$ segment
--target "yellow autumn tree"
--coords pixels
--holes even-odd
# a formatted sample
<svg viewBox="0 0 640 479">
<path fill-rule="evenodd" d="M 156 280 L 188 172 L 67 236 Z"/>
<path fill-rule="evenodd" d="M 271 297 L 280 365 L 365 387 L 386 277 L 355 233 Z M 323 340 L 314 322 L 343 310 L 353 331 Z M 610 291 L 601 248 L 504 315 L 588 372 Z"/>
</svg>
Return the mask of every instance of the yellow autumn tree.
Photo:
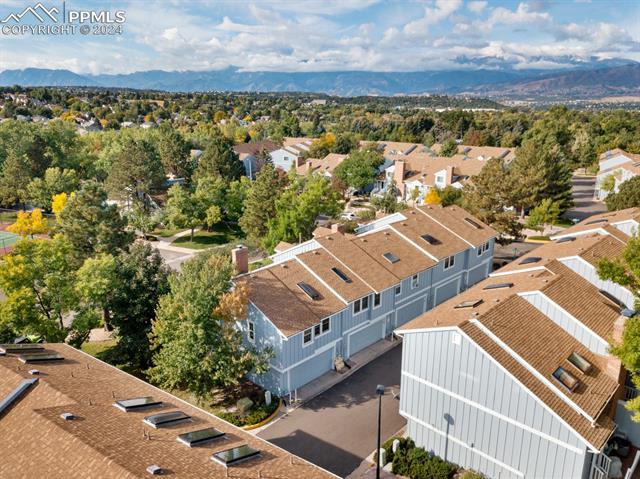
<svg viewBox="0 0 640 479">
<path fill-rule="evenodd" d="M 435 188 L 430 188 L 429 192 L 425 198 L 424 203 L 430 205 L 437 205 L 441 204 L 442 201 L 437 189 Z"/>
<path fill-rule="evenodd" d="M 68 197 L 66 193 L 62 191 L 62 193 L 54 195 L 52 198 L 51 208 L 53 212 L 56 216 L 56 218 L 59 218 L 60 213 L 64 208 L 67 202 Z"/>
<path fill-rule="evenodd" d="M 28 236 L 32 237 L 36 234 L 45 234 L 48 230 L 47 220 L 43 215 L 41 209 L 34 209 L 31 213 L 23 211 L 17 213 L 16 222 L 7 227 L 7 231 L 14 233 L 24 238 Z"/>
</svg>

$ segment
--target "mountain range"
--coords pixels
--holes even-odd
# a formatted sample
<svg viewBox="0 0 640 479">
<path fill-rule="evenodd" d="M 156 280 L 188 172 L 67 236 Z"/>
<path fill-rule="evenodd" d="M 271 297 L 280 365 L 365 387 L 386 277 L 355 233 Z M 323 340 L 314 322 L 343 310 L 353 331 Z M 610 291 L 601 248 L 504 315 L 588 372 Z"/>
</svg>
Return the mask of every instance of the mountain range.
<svg viewBox="0 0 640 479">
<path fill-rule="evenodd" d="M 179 92 L 216 91 L 307 92 L 323 93 L 342 96 L 375 95 L 465 94 L 504 98 L 593 98 L 616 95 L 640 95 L 640 63 L 624 60 L 593 61 L 561 70 L 533 70 L 487 69 L 399 72 L 344 71 L 338 72 L 249 72 L 233 67 L 214 71 L 166 71 L 158 70 L 121 74 L 82 75 L 66 70 L 28 68 L 20 70 L 7 70 L 0 72 L 0 85 L 45 86 L 75 86 L 120 88 Z"/>
</svg>

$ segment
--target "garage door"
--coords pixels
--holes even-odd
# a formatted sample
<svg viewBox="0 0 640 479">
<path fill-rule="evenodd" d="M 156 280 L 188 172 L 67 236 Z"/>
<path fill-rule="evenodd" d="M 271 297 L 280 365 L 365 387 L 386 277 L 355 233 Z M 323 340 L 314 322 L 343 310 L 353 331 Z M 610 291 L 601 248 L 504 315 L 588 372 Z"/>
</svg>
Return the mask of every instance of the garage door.
<svg viewBox="0 0 640 479">
<path fill-rule="evenodd" d="M 298 388 L 311 381 L 317 378 L 329 370 L 333 369 L 333 348 L 331 348 L 326 351 L 309 359 L 303 363 L 290 370 L 290 386 L 292 390 Z"/>
<path fill-rule="evenodd" d="M 349 339 L 349 347 L 348 351 L 351 358 L 355 353 L 376 342 L 382 338 L 382 321 L 376 321 L 376 322 L 354 333 L 350 334 Z"/>
<path fill-rule="evenodd" d="M 477 283 L 484 279 L 486 277 L 487 269 L 487 264 L 483 264 L 475 267 L 475 268 L 469 271 L 468 276 L 468 287 Z"/>
<path fill-rule="evenodd" d="M 415 318 L 423 313 L 424 302 L 424 298 L 422 297 L 403 307 L 398 310 L 396 328 Z"/>
<path fill-rule="evenodd" d="M 436 288 L 435 299 L 435 305 L 440 304 L 458 294 L 459 277 L 458 278 L 448 283 L 446 283 Z"/>
</svg>

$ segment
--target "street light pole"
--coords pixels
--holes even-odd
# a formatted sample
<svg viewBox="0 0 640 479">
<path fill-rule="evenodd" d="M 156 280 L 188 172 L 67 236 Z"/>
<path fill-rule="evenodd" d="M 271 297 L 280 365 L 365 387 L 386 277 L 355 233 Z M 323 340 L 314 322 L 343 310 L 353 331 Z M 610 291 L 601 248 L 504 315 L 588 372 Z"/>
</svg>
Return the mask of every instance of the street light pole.
<svg viewBox="0 0 640 479">
<path fill-rule="evenodd" d="M 379 384 L 376 388 L 376 393 L 379 397 L 378 408 L 378 418 L 377 439 L 376 458 L 377 456 L 376 465 L 376 479 L 380 479 L 380 460 L 381 430 L 381 401 L 384 394 L 385 388 L 384 386 Z"/>
</svg>

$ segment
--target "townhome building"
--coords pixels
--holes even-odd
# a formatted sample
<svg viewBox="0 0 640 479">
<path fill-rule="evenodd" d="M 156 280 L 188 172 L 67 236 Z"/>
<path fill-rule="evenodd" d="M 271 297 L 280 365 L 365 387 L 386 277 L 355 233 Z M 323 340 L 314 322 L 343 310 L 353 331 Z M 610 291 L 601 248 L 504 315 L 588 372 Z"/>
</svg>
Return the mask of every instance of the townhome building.
<svg viewBox="0 0 640 479">
<path fill-rule="evenodd" d="M 279 150 L 280 146 L 276 143 L 270 140 L 264 140 L 255 142 L 238 144 L 234 146 L 234 152 L 239 155 L 239 160 L 243 163 L 245 170 L 245 175 L 251 179 L 255 179 L 256 174 L 260 171 L 264 163 L 264 159 L 260 159 L 260 155 L 264 152 L 270 155 L 275 151 Z"/>
<path fill-rule="evenodd" d="M 251 292 L 247 320 L 238 322 L 248 343 L 260 349 L 271 348 L 274 353 L 267 374 L 251 376 L 252 380 L 279 395 L 291 393 L 332 369 L 338 357 L 348 360 L 358 352 L 392 334 L 393 330 L 486 277 L 490 273 L 496 232 L 457 206 L 445 208 L 426 206 L 395 213 L 365 226 L 354 236 L 336 231 L 284 249 L 272 256 L 273 264 L 239 277 L 235 281 L 246 281 Z M 242 251 L 235 250 L 236 263 L 246 265 L 246 260 L 236 260 Z"/>
<path fill-rule="evenodd" d="M 300 138 L 290 137 L 285 137 L 280 148 L 271 152 L 270 154 L 275 167 L 285 172 L 289 172 L 293 168 L 295 168 L 304 163 L 304 158 L 309 150 L 313 142 L 313 139 L 301 137 Z"/>
<path fill-rule="evenodd" d="M 609 456 L 611 441 L 627 440 L 640 445 L 640 424 L 632 422 L 624 401 L 637 395 L 618 359 L 609 353 L 610 342 L 620 341 L 626 321 L 637 320 L 632 292 L 620 285 L 599 279 L 596 270 L 599 260 L 621 256 L 629 237 L 629 224 L 638 221 L 640 211 L 632 209 L 588 219 L 567 230 L 553 242 L 540 247 L 497 271 L 473 287 L 399 328 L 397 332 L 403 339 L 400 403 L 400 413 L 408 420 L 407 433 L 419 445 L 452 462 L 478 471 L 491 478 L 554 478 L 605 479 L 621 462 Z"/>
<path fill-rule="evenodd" d="M 435 144 L 430 147 L 413 143 L 387 142 L 377 142 L 385 159 L 385 163 L 377 180 L 374 190 L 374 194 L 383 194 L 391 184 L 395 184 L 401 198 L 406 201 L 415 198 L 416 203 L 421 204 L 431 188 L 443 189 L 448 186 L 462 188 L 467 181 L 474 176 L 479 174 L 488 159 L 499 158 L 509 163 L 515 159 L 515 150 L 510 148 L 468 146 L 464 145 L 458 145 L 458 153 L 450 157 L 439 156 L 443 145 Z"/>
<path fill-rule="evenodd" d="M 595 192 L 595 199 L 603 200 L 611 193 L 617 193 L 621 184 L 640 174 L 640 155 L 626 152 L 618 148 L 608 151 L 602 154 L 599 159 L 599 168 L 596 179 Z"/>
</svg>

